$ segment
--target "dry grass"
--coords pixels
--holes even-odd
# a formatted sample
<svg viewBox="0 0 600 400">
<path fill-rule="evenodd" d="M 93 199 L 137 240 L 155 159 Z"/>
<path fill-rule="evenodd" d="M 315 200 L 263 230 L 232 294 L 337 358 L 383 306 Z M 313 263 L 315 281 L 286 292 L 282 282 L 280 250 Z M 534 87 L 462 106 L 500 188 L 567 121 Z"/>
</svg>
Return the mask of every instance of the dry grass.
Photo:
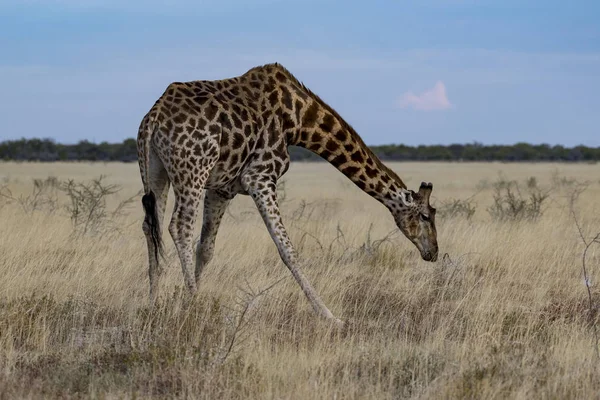
<svg viewBox="0 0 600 400">
<path fill-rule="evenodd" d="M 286 198 L 282 206 L 291 235 L 307 262 L 306 273 L 334 313 L 350 323 L 342 332 L 315 318 L 305 298 L 284 266 L 249 198 L 236 198 L 219 234 L 215 258 L 206 270 L 198 297 L 190 301 L 181 290 L 182 276 L 170 238 L 166 237 L 169 267 L 162 283 L 162 299 L 156 309 L 148 310 L 145 242 L 141 229 L 141 207 L 138 201 L 105 230 L 76 235 L 65 209 L 26 211 L 17 203 L 0 197 L 0 398 L 78 397 L 309 398 L 594 398 L 600 391 L 600 380 L 591 325 L 597 322 L 597 312 L 590 313 L 580 265 L 583 245 L 569 210 L 570 178 L 591 182 L 576 204 L 583 231 L 592 238 L 600 229 L 600 165 L 500 164 L 393 164 L 412 189 L 422 180 L 434 182 L 434 206 L 450 199 L 471 199 L 477 210 L 469 219 L 458 214 L 437 220 L 441 251 L 450 255 L 434 265 L 420 260 L 417 251 L 400 235 L 385 236 L 395 228 L 387 211 L 327 165 L 294 165 L 286 177 Z M 136 164 L 26 164 L 4 163 L 0 165 L 0 187 L 9 188 L 14 198 L 31 193 L 32 178 L 87 181 L 104 174 L 110 183 L 124 188 L 109 199 L 108 209 L 136 193 L 141 186 Z M 543 214 L 536 220 L 495 222 L 486 210 L 493 202 L 493 184 L 499 173 L 520 183 L 534 175 L 539 186 L 552 189 Z M 596 280 L 599 275 L 600 246 L 590 246 L 587 260 L 595 302 L 600 301 Z M 64 193 L 57 193 L 59 205 L 65 203 Z M 261 296 L 255 294 L 281 280 Z"/>
</svg>

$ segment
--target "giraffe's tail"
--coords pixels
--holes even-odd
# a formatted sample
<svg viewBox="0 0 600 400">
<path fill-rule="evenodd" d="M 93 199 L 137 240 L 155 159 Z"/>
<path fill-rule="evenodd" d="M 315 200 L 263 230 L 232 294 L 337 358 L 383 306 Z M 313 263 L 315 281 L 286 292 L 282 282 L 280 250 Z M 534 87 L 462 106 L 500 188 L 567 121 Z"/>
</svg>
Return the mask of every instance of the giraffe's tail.
<svg viewBox="0 0 600 400">
<path fill-rule="evenodd" d="M 142 197 L 142 203 L 145 213 L 145 223 L 149 226 L 150 236 L 154 246 L 154 255 L 158 263 L 159 260 L 159 256 L 164 258 L 164 250 L 157 213 L 156 204 L 156 198 L 154 193 L 151 191 Z"/>
<path fill-rule="evenodd" d="M 154 246 L 154 255 L 158 263 L 159 256 L 164 257 L 164 250 L 158 216 L 156 200 L 156 196 L 151 187 L 149 174 L 152 136 L 158 127 L 158 123 L 152 121 L 146 116 L 142 122 L 138 134 L 137 146 L 138 148 L 138 160 L 144 188 L 144 194 L 142 198 L 142 203 L 145 214 L 144 224 L 149 231 L 150 237 Z"/>
</svg>

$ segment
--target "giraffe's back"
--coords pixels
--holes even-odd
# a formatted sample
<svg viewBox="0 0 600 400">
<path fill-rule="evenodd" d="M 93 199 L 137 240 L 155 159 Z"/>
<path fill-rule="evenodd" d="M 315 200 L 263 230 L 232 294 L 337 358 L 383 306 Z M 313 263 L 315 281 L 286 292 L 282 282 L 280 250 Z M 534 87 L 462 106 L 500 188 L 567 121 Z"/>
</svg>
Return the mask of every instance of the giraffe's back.
<svg viewBox="0 0 600 400">
<path fill-rule="evenodd" d="M 272 106 L 274 100 L 267 95 L 276 92 L 274 79 L 261 71 L 255 73 L 251 71 L 241 76 L 217 81 L 204 81 L 176 82 L 169 85 L 145 118 L 156 121 L 160 125 L 153 137 L 152 146 L 168 171 L 170 180 L 176 185 L 180 180 L 186 180 L 184 170 L 197 174 L 201 174 L 204 161 L 216 157 L 216 162 L 212 168 L 206 184 L 206 188 L 222 188 L 233 184 L 247 165 L 261 164 L 258 168 L 281 175 L 286 171 L 289 164 L 286 139 L 281 130 L 281 117 Z"/>
</svg>

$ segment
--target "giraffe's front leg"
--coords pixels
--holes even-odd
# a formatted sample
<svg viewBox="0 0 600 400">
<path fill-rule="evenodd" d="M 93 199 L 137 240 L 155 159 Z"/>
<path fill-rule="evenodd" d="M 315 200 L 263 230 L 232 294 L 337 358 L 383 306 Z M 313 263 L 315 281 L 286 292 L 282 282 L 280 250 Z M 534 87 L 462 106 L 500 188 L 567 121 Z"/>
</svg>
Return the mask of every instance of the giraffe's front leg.
<svg viewBox="0 0 600 400">
<path fill-rule="evenodd" d="M 314 309 L 320 316 L 333 321 L 339 324 L 343 324 L 341 320 L 337 319 L 326 306 L 310 283 L 300 269 L 297 254 L 290 240 L 282 220 L 277 202 L 275 179 L 271 178 L 266 179 L 256 175 L 249 174 L 242 177 L 242 184 L 247 191 L 253 198 L 271 236 L 276 245 L 282 259 L 302 289 Z"/>
<path fill-rule="evenodd" d="M 198 285 L 200 277 L 204 268 L 210 261 L 213 257 L 216 237 L 223 216 L 231 200 L 220 195 L 215 190 L 206 190 L 205 194 L 203 214 L 203 220 L 200 238 L 196 248 L 196 254 L 195 277 L 196 285 Z"/>
</svg>

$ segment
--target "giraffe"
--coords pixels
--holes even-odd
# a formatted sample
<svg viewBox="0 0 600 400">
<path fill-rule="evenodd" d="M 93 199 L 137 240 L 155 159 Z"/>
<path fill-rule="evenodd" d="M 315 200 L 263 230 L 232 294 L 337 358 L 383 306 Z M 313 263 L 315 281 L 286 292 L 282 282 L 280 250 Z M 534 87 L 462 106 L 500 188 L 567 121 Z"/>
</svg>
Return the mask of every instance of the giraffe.
<svg viewBox="0 0 600 400">
<path fill-rule="evenodd" d="M 142 199 L 145 216 L 142 226 L 147 242 L 149 266 L 150 300 L 153 304 L 158 297 L 159 279 L 162 272 L 160 261 L 163 250 L 161 234 L 169 186 L 173 186 L 175 203 L 168 229 L 178 253 L 186 286 L 190 293 L 195 293 L 204 269 L 213 257 L 216 237 L 222 217 L 231 200 L 238 194 L 251 196 L 283 261 L 305 294 L 316 313 L 325 318 L 338 322 L 302 272 L 300 261 L 282 221 L 276 197 L 276 181 L 288 170 L 290 159 L 287 147 L 291 145 L 304 147 L 328 161 L 357 186 L 389 209 L 399 229 L 416 246 L 425 261 L 436 261 L 438 254 L 435 212 L 429 201 L 433 184 L 422 182 L 417 192 L 408 189 L 398 175 L 380 161 L 350 125 L 331 107 L 298 80 L 282 65 L 276 63 L 252 68 L 243 75 L 223 80 L 179 82 L 172 82 L 141 121 L 137 141 L 139 166 L 145 194 Z M 203 217 L 200 238 L 195 250 L 194 262 L 193 233 L 203 190 L 204 194 Z"/>
</svg>

